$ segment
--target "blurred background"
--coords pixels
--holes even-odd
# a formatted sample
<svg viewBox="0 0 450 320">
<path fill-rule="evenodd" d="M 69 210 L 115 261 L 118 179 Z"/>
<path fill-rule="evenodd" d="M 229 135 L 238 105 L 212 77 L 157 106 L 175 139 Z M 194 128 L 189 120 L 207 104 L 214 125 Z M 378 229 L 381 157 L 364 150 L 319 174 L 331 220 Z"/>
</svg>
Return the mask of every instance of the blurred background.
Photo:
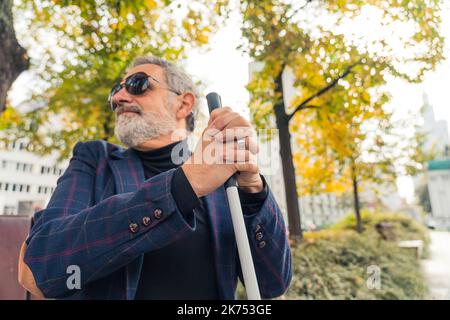
<svg viewBox="0 0 450 320">
<path fill-rule="evenodd" d="M 166 0 L 125 1 L 117 0 L 2 0 L 0 4 L 0 211 L 0 298 L 25 299 L 27 294 L 16 284 L 18 251 L 27 234 L 33 213 L 45 207 L 67 165 L 74 145 L 79 141 L 102 139 L 114 143 L 114 117 L 106 101 L 110 88 L 121 79 L 127 67 L 135 57 L 147 54 L 160 56 L 183 66 L 195 79 L 204 95 L 211 91 L 220 92 L 223 102 L 250 119 L 260 133 L 260 144 L 271 150 L 266 178 L 285 216 L 294 256 L 294 277 L 290 289 L 282 299 L 450 299 L 450 147 L 449 134 L 450 108 L 447 92 L 450 82 L 449 42 L 450 38 L 450 2 L 442 0 L 375 0 L 364 2 L 357 0 L 273 0 L 251 1 L 217 0 L 176 1 Z M 203 100 L 193 139 L 204 129 L 208 116 L 206 104 Z"/>
</svg>

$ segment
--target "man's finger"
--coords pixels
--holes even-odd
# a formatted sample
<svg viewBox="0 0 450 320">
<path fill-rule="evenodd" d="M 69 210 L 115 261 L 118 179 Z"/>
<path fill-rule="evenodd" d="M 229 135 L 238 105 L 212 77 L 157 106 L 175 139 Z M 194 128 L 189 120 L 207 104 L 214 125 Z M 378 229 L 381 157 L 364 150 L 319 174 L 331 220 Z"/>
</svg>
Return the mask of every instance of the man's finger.
<svg viewBox="0 0 450 320">
<path fill-rule="evenodd" d="M 217 118 L 222 115 L 228 113 L 233 112 L 232 108 L 227 106 L 226 107 L 222 107 L 215 109 L 210 113 L 210 117 L 208 122 L 208 126 Z"/>
<path fill-rule="evenodd" d="M 237 140 L 234 144 L 234 148 L 237 150 L 244 150 L 242 149 L 249 150 L 252 154 L 256 155 L 259 151 L 259 147 L 256 141 L 251 137 L 248 136 L 243 139 L 241 139 Z"/>
<path fill-rule="evenodd" d="M 220 141 L 216 141 L 215 144 L 219 151 L 218 155 L 222 158 L 227 154 L 233 154 L 237 151 L 249 151 L 251 155 L 256 156 L 259 151 L 259 147 L 255 140 L 251 137 L 247 137 L 237 141 L 230 141 L 222 143 Z"/>
<path fill-rule="evenodd" d="M 217 160 L 221 163 L 227 163 L 244 162 L 249 161 L 251 154 L 249 150 L 243 149 L 237 149 L 234 142 L 222 143 L 217 142 L 216 147 L 217 153 L 216 151 Z"/>
<path fill-rule="evenodd" d="M 234 112 L 226 112 L 219 116 L 214 119 L 208 126 L 212 128 L 215 128 L 219 130 L 223 130 L 228 127 L 229 127 L 229 123 L 230 123 L 234 120 L 241 117 L 238 113 Z"/>
<path fill-rule="evenodd" d="M 247 137 L 253 137 L 257 136 L 253 128 L 248 126 L 244 126 L 242 127 L 237 127 L 226 129 L 221 131 L 220 134 L 215 135 L 215 140 L 218 141 L 226 142 L 238 140 L 243 139 Z"/>
<path fill-rule="evenodd" d="M 236 163 L 235 166 L 236 170 L 240 172 L 255 173 L 259 173 L 259 168 L 257 164 L 250 162 L 247 162 L 243 163 Z"/>
</svg>

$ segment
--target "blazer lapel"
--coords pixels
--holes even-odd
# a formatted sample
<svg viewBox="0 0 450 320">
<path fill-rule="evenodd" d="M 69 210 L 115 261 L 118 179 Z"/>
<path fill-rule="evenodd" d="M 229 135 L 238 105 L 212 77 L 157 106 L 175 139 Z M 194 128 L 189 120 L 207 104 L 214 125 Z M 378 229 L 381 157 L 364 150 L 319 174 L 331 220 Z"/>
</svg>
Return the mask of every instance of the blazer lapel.
<svg viewBox="0 0 450 320">
<path fill-rule="evenodd" d="M 131 148 L 126 150 L 122 149 L 118 149 L 111 153 L 111 156 L 108 161 L 114 177 L 115 185 L 117 194 L 136 191 L 145 180 L 145 177 L 142 164 L 135 152 Z M 128 301 L 134 299 L 139 281 L 144 258 L 143 254 L 137 258 L 126 266 L 126 295 Z"/>
</svg>

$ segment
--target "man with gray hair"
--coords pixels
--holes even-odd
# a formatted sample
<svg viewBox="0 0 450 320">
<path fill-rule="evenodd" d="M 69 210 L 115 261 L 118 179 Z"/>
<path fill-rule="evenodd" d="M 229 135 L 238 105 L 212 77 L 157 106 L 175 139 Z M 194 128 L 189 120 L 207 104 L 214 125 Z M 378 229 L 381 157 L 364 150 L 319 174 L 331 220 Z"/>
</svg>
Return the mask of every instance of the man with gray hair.
<svg viewBox="0 0 450 320">
<path fill-rule="evenodd" d="M 136 59 L 121 82 L 112 88 L 109 98 L 111 109 L 116 115 L 115 135 L 128 149 L 102 141 L 79 142 L 75 147 L 69 166 L 60 179 L 47 207 L 35 214 L 35 223 L 22 248 L 19 260 L 19 282 L 33 294 L 42 297 L 74 299 L 234 299 L 237 282 L 242 276 L 226 194 L 222 184 L 236 172 L 239 191 L 262 298 L 272 298 L 283 294 L 288 288 L 291 278 L 291 256 L 282 214 L 255 161 L 258 148 L 250 122 L 228 107 L 214 110 L 195 150 L 191 152 L 187 146 L 188 135 L 193 131 L 200 97 L 192 80 L 182 69 L 167 61 L 156 57 L 141 57 Z"/>
</svg>

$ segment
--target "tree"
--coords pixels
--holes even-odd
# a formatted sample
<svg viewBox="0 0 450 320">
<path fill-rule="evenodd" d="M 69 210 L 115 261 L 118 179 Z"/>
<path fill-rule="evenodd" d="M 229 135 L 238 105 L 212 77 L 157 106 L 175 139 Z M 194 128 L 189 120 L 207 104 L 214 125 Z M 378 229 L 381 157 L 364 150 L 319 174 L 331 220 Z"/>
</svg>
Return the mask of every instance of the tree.
<svg viewBox="0 0 450 320">
<path fill-rule="evenodd" d="M 34 62 L 34 69 L 38 79 L 36 83 L 46 85 L 32 95 L 28 103 L 34 106 L 32 111 L 18 116 L 19 121 L 15 123 L 5 124 L 3 140 L 22 138 L 29 140 L 30 150 L 40 154 L 58 153 L 61 158 L 66 158 L 77 141 L 95 139 L 114 141 L 114 119 L 107 102 L 107 97 L 112 86 L 120 80 L 132 60 L 138 55 L 151 54 L 174 60 L 182 59 L 186 51 L 191 47 L 205 45 L 226 12 L 227 0 L 208 1 L 204 0 L 191 4 L 180 1 L 163 1 L 149 0 L 145 1 L 97 0 L 78 1 L 62 0 L 39 0 L 37 1 L 24 1 L 17 10 L 33 15 L 27 22 L 28 28 L 22 35 L 39 53 Z M 29 30 L 37 30 L 32 33 L 32 38 L 26 36 Z"/>
<path fill-rule="evenodd" d="M 383 109 L 385 99 L 372 99 L 369 104 L 349 106 L 341 109 L 334 113 L 327 113 L 322 108 L 318 112 L 319 125 L 314 126 L 316 135 L 327 141 L 328 153 L 334 160 L 333 165 L 316 172 L 316 179 L 320 179 L 324 175 L 332 168 L 337 167 L 340 178 L 350 183 L 353 194 L 353 198 L 356 220 L 356 228 L 358 232 L 362 232 L 363 228 L 360 211 L 360 199 L 359 194 L 361 185 L 394 186 L 398 175 L 413 175 L 423 170 L 424 163 L 434 156 L 431 152 L 424 151 L 425 135 L 417 131 L 419 120 L 415 114 L 411 114 L 401 119 L 393 120 L 392 113 Z M 315 157 L 323 157 L 323 151 L 314 154 Z M 334 97 L 339 97 L 338 93 Z"/>
<path fill-rule="evenodd" d="M 425 72 L 432 69 L 443 57 L 443 39 L 439 34 L 441 0 L 427 1 L 423 0 L 403 1 L 374 0 L 369 2 L 332 0 L 326 1 L 316 0 L 296 1 L 264 0 L 240 2 L 244 21 L 242 29 L 245 40 L 241 48 L 255 60 L 264 64 L 264 68 L 254 76 L 248 87 L 251 94 L 251 110 L 254 121 L 260 127 L 265 127 L 270 116 L 274 114 L 279 132 L 280 150 L 285 184 L 290 236 L 293 243 L 298 243 L 302 236 L 296 179 L 291 140 L 296 125 L 300 122 L 299 115 L 312 110 L 323 109 L 325 114 L 333 114 L 349 105 L 369 107 L 375 103 L 387 103 L 387 95 L 373 93 L 373 88 L 382 88 L 388 76 L 400 77 L 412 82 L 420 82 Z M 370 17 L 378 17 L 378 24 L 384 32 L 375 33 L 370 37 L 361 36 L 354 24 L 363 17 L 365 24 Z M 294 85 L 298 96 L 290 102 L 285 101 L 282 74 L 288 68 L 292 69 L 295 79 Z M 350 135 L 354 137 L 360 133 L 356 130 Z M 398 42 L 403 44 L 402 50 L 398 50 Z M 339 90 L 343 94 L 336 95 Z"/>
<path fill-rule="evenodd" d="M 15 33 L 13 22 L 12 8 L 13 2 L 12 0 L 5 0 L 0 2 L 0 41 L 1 45 L 0 50 L 0 61 L 3 61 L 0 65 L 0 114 L 6 109 L 6 103 L 7 93 L 15 79 L 24 71 L 28 69 L 29 65 L 29 60 L 26 51 L 18 42 Z"/>
</svg>

